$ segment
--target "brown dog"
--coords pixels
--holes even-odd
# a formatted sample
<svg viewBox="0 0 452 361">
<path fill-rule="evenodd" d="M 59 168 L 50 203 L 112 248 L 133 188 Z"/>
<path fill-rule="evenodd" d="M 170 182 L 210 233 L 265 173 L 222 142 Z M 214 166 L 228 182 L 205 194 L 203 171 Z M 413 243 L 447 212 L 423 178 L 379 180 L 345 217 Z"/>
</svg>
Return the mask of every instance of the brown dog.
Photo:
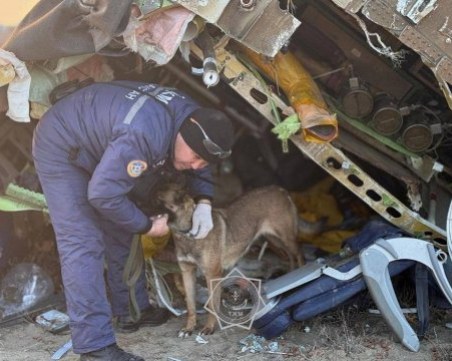
<svg viewBox="0 0 452 361">
<path fill-rule="evenodd" d="M 188 319 L 185 327 L 179 332 L 179 337 L 185 337 L 193 332 L 196 326 L 195 286 L 196 268 L 200 267 L 205 277 L 210 292 L 211 280 L 221 277 L 224 270 L 232 268 L 240 258 L 245 254 L 256 239 L 262 235 L 271 243 L 283 249 L 288 254 L 291 268 L 295 267 L 295 262 L 300 266 L 304 261 L 297 244 L 298 220 L 297 210 L 286 190 L 275 186 L 266 187 L 253 190 L 239 198 L 225 209 L 213 209 L 212 214 L 214 227 L 204 239 L 194 239 L 186 234 L 191 228 L 192 216 L 195 206 L 195 202 L 182 187 L 172 184 L 158 193 L 157 197 L 174 216 L 170 223 L 175 244 L 178 262 L 181 269 L 185 291 Z M 209 314 L 207 322 L 200 334 L 210 334 L 214 331 L 216 319 L 214 315 Z"/>
</svg>

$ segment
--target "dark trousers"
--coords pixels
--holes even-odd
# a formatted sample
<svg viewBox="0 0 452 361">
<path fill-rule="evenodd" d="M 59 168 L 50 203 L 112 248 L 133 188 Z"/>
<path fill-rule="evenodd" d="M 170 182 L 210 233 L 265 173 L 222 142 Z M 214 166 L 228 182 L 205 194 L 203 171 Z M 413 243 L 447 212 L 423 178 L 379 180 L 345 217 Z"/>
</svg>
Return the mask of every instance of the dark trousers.
<svg viewBox="0 0 452 361">
<path fill-rule="evenodd" d="M 56 236 L 68 313 L 70 321 L 74 353 L 86 353 L 106 346 L 116 342 L 111 320 L 112 315 L 128 315 L 128 289 L 122 280 L 123 269 L 129 253 L 133 235 L 102 218 L 99 214 L 89 203 L 87 197 L 87 190 L 90 177 L 88 173 L 70 162 L 62 146 L 45 142 L 47 146 L 33 145 L 33 152 L 36 168 L 48 206 L 52 223 Z M 149 306 L 148 297 L 145 286 L 144 271 L 136 286 L 137 300 L 141 310 Z M 104 275 L 105 263 L 107 267 L 107 278 L 111 296 L 108 301 Z"/>
</svg>

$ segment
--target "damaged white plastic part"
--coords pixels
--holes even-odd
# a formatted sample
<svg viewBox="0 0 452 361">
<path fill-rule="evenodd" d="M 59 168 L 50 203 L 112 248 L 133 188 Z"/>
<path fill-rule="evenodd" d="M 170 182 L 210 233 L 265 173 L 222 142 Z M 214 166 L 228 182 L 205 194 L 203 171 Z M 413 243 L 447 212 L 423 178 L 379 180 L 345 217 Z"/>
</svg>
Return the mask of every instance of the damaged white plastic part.
<svg viewBox="0 0 452 361">
<path fill-rule="evenodd" d="M 420 345 L 419 340 L 416 333 L 406 320 L 397 299 L 390 277 L 388 267 L 391 262 L 399 260 L 412 260 L 421 263 L 429 268 L 442 292 L 452 305 L 452 290 L 445 273 L 443 266 L 447 259 L 447 254 L 440 250 L 436 250 L 431 243 L 419 239 L 402 237 L 385 240 L 381 240 L 360 252 L 360 261 L 363 274 L 370 293 L 375 303 L 388 324 L 400 340 L 405 347 L 412 351 L 418 352 Z"/>
<path fill-rule="evenodd" d="M 452 203 L 451 201 L 449 208 L 446 225 L 447 242 L 447 246 L 449 255 L 452 255 Z"/>
</svg>

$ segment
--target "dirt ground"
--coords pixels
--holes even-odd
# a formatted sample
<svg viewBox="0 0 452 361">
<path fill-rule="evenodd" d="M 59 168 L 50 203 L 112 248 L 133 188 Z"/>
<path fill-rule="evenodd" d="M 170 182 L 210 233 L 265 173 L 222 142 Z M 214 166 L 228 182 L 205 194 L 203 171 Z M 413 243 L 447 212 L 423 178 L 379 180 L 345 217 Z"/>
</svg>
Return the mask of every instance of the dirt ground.
<svg viewBox="0 0 452 361">
<path fill-rule="evenodd" d="M 427 335 L 421 342 L 421 350 L 416 353 L 409 351 L 397 341 L 381 316 L 369 313 L 366 302 L 362 305 L 352 304 L 327 313 L 304 322 L 295 323 L 280 337 L 269 341 L 261 340 L 253 336 L 253 331 L 235 327 L 216 331 L 214 335 L 202 337 L 206 342 L 198 342 L 195 335 L 182 339 L 177 337 L 179 330 L 185 322 L 185 316 L 178 317 L 172 316 L 166 324 L 156 328 L 143 328 L 132 334 L 117 334 L 117 340 L 119 345 L 125 349 L 143 357 L 147 360 L 184 361 L 215 360 L 313 360 L 317 361 L 338 360 L 361 360 L 365 361 L 386 360 L 403 360 L 418 361 L 422 360 L 443 361 L 452 361 L 452 330 L 445 327 L 446 322 L 452 321 L 452 311 L 432 310 L 431 322 Z M 70 339 L 69 333 L 52 334 L 33 322 L 33 314 L 13 326 L 0 326 L 0 361 L 50 361 L 52 354 Z M 408 300 L 413 299 L 409 292 L 401 292 L 404 307 L 414 307 Z M 70 351 L 60 360 L 67 361 L 75 361 L 80 358 Z M 53 275 L 57 284 L 58 267 L 49 261 L 38 263 L 50 265 L 55 271 Z M 412 327 L 416 329 L 415 315 L 408 315 Z M 200 325 L 207 316 L 200 315 Z M 255 349 L 250 347 L 254 340 Z M 265 257 L 271 258 L 269 251 Z M 41 259 L 32 259 L 36 262 Z"/>
<path fill-rule="evenodd" d="M 132 334 L 118 334 L 118 343 L 125 349 L 143 357 L 147 360 L 185 361 L 216 360 L 314 360 L 322 361 L 331 360 L 362 360 L 366 361 L 383 360 L 424 360 L 441 361 L 452 360 L 452 330 L 444 327 L 444 314 L 435 316 L 427 336 L 421 343 L 421 350 L 417 353 L 410 352 L 395 340 L 390 330 L 380 316 L 352 310 L 348 308 L 334 311 L 317 317 L 306 322 L 293 325 L 283 336 L 271 341 L 260 341 L 254 337 L 255 344 L 259 344 L 264 351 L 252 353 L 249 347 L 253 332 L 239 328 L 231 328 L 217 331 L 214 335 L 202 337 L 208 343 L 196 342 L 196 335 L 183 339 L 177 338 L 177 333 L 183 322 L 184 315 L 179 318 L 173 317 L 164 325 L 153 328 L 143 328 Z M 55 335 L 30 322 L 22 323 L 0 329 L 0 361 L 39 361 L 50 360 L 53 353 L 71 338 L 68 333 Z M 78 360 L 78 356 L 70 351 L 61 359 L 68 361 Z M 267 351 L 273 346 L 274 354 Z"/>
</svg>

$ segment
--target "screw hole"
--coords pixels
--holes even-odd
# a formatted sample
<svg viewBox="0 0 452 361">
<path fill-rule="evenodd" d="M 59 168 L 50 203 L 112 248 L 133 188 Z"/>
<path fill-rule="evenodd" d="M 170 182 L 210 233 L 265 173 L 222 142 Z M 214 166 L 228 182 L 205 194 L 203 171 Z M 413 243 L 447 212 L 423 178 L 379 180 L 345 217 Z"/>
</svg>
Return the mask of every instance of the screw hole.
<svg viewBox="0 0 452 361">
<path fill-rule="evenodd" d="M 326 162 L 328 166 L 328 167 L 333 168 L 337 170 L 341 169 L 341 163 L 339 161 L 332 157 L 329 157 Z"/>
<path fill-rule="evenodd" d="M 358 187 L 361 187 L 364 183 L 360 178 L 355 175 L 352 174 L 348 176 L 348 180 L 353 184 Z"/>
<path fill-rule="evenodd" d="M 254 88 L 253 87 L 250 91 L 250 94 L 258 103 L 263 104 L 267 103 L 268 99 L 267 95 L 266 95 L 260 91 Z"/>
<path fill-rule="evenodd" d="M 367 190 L 366 193 L 368 197 L 377 202 L 382 200 L 382 197 L 377 193 L 373 190 Z"/>
<path fill-rule="evenodd" d="M 388 207 L 387 209 L 386 207 L 386 212 L 394 218 L 399 218 L 401 217 L 401 213 L 394 208 L 392 207 Z"/>
</svg>

